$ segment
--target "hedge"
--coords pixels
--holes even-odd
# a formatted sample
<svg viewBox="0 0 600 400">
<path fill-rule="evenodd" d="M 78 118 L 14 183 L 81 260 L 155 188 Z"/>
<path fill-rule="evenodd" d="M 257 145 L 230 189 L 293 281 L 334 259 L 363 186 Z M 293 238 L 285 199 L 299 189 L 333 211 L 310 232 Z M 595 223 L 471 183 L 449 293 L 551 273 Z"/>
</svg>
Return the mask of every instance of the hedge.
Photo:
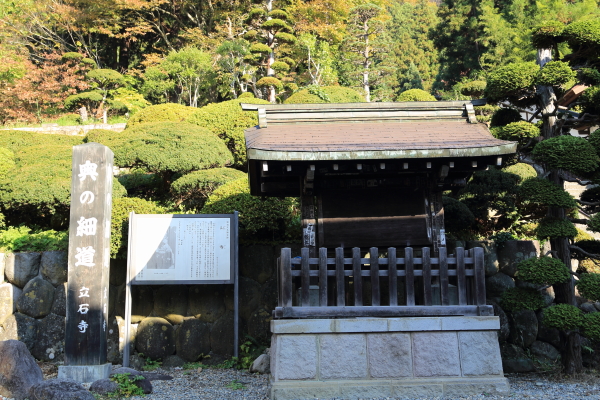
<svg viewBox="0 0 600 400">
<path fill-rule="evenodd" d="M 167 103 L 147 107 L 133 115 L 128 121 L 127 128 L 130 128 L 141 123 L 160 122 L 180 122 L 184 121 L 198 109 L 196 108 L 174 103 Z"/>
<path fill-rule="evenodd" d="M 537 177 L 537 173 L 535 169 L 531 165 L 524 163 L 517 163 L 504 168 L 503 171 L 505 172 L 514 174 L 520 177 L 520 182 L 523 182 L 528 179 Z"/>
<path fill-rule="evenodd" d="M 244 130 L 254 126 L 258 124 L 257 111 L 243 111 L 239 103 L 262 104 L 270 104 L 268 101 L 254 98 L 241 98 L 217 103 L 210 104 L 198 109 L 186 119 L 186 122 L 204 127 L 220 137 L 225 143 L 233 155 L 234 159 L 234 166 L 238 167 L 242 167 L 246 165 L 246 150 L 245 145 Z"/>
<path fill-rule="evenodd" d="M 578 290 L 582 297 L 588 300 L 596 301 L 600 301 L 600 274 L 590 273 L 583 273 L 585 274 L 580 274 L 579 279 L 576 285 Z"/>
<path fill-rule="evenodd" d="M 465 204 L 451 197 L 444 196 L 442 197 L 444 210 L 444 222 L 446 231 L 452 233 L 461 231 L 469 228 L 475 223 L 475 217 L 473 214 Z"/>
<path fill-rule="evenodd" d="M 539 258 L 533 257 L 520 261 L 517 265 L 517 269 L 516 278 L 528 282 L 544 285 L 552 285 L 566 282 L 570 277 L 569 269 L 566 266 L 561 260 L 548 257 L 541 257 Z"/>
<path fill-rule="evenodd" d="M 511 98 L 524 89 L 529 89 L 533 90 L 534 86 L 534 80 L 540 68 L 533 62 L 527 62 L 525 63 L 514 63 L 499 67 L 492 71 L 488 74 L 485 95 L 489 101 L 495 102 Z"/>
<path fill-rule="evenodd" d="M 546 179 L 540 178 L 532 178 L 523 182 L 519 188 L 519 193 L 521 197 L 530 202 L 546 206 L 566 208 L 573 208 L 577 207 L 577 203 L 573 196 L 560 187 Z"/>
<path fill-rule="evenodd" d="M 416 101 L 438 101 L 435 97 L 429 93 L 421 89 L 410 89 L 401 93 L 400 93 L 396 99 L 397 102 Z"/>
<path fill-rule="evenodd" d="M 566 237 L 569 238 L 574 238 L 577 234 L 577 230 L 571 221 L 564 219 L 552 217 L 544 217 L 540 222 L 536 230 L 537 237 L 541 240 L 546 239 L 553 239 Z"/>
<path fill-rule="evenodd" d="M 503 140 L 515 141 L 519 141 L 521 144 L 525 144 L 528 139 L 534 138 L 540 136 L 541 133 L 539 128 L 536 125 L 526 121 L 519 121 L 517 122 L 512 122 L 504 126 L 497 130 L 496 137 Z"/>
<path fill-rule="evenodd" d="M 515 287 L 506 290 L 502 295 L 500 305 L 504 311 L 513 312 L 524 310 L 537 310 L 543 308 L 545 305 L 544 298 L 538 290 Z"/>
<path fill-rule="evenodd" d="M 285 100 L 283 104 L 300 104 L 323 103 L 349 103 L 366 102 L 365 97 L 353 89 L 340 86 L 323 86 L 323 87 L 303 89 L 295 93 Z"/>
<path fill-rule="evenodd" d="M 519 111 L 511 108 L 501 108 L 495 112 L 492 117 L 490 121 L 490 126 L 495 127 L 504 126 L 514 122 L 524 121 Z"/>
<path fill-rule="evenodd" d="M 583 315 L 580 309 L 575 306 L 568 304 L 558 304 L 544 310 L 543 313 L 542 322 L 545 326 L 565 331 L 570 330 L 574 330 L 580 327 L 583 322 Z"/>
<path fill-rule="evenodd" d="M 536 145 L 532 153 L 536 161 L 546 163 L 549 168 L 554 169 L 564 169 L 572 172 L 576 174 L 583 174 L 591 172 L 598 168 L 598 164 L 599 158 L 595 150 L 589 142 L 585 139 L 568 135 L 553 137 L 542 141 Z"/>
<path fill-rule="evenodd" d="M 171 187 L 171 191 L 175 199 L 176 203 L 184 206 L 186 210 L 201 209 L 209 195 L 217 188 L 230 181 L 246 177 L 246 173 L 230 168 L 215 168 L 206 170 L 196 171 L 186 174 L 174 181 Z"/>
</svg>

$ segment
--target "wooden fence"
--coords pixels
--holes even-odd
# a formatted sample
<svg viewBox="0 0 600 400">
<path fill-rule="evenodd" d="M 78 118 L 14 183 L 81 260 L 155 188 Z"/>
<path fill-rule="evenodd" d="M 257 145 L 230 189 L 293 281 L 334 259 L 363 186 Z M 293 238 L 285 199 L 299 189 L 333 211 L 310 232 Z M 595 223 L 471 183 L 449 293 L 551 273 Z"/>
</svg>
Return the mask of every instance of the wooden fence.
<svg viewBox="0 0 600 400">
<path fill-rule="evenodd" d="M 412 247 L 404 248 L 404 257 L 397 257 L 395 248 L 387 248 L 387 257 L 380 258 L 378 248 L 374 247 L 369 250 L 369 258 L 362 258 L 360 248 L 353 248 L 350 259 L 345 256 L 343 247 L 335 249 L 335 258 L 328 258 L 328 249 L 319 248 L 319 258 L 309 258 L 309 248 L 301 248 L 301 257 L 291 258 L 291 248 L 283 248 L 278 263 L 278 278 L 279 290 L 278 305 L 274 312 L 274 318 L 320 318 L 353 317 L 442 316 L 461 315 L 493 315 L 493 307 L 486 305 L 484 259 L 483 248 L 477 248 L 466 251 L 458 247 L 455 254 L 447 255 L 445 248 L 440 248 L 438 257 L 431 257 L 429 248 L 421 248 L 419 257 L 415 257 Z M 362 298 L 366 292 L 368 298 Z"/>
</svg>

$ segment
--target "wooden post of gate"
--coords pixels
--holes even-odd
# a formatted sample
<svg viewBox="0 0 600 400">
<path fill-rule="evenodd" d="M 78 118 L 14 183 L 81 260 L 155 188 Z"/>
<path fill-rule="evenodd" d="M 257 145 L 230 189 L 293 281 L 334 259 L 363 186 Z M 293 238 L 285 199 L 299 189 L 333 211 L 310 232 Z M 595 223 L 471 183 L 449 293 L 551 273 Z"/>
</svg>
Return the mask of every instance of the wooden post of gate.
<svg viewBox="0 0 600 400">
<path fill-rule="evenodd" d="M 66 313 L 65 352 L 65 365 L 59 367 L 59 378 L 68 378 L 80 382 L 90 382 L 108 377 L 111 370 L 111 364 L 107 362 L 107 320 L 110 250 L 111 208 L 112 204 L 113 152 L 107 147 L 94 142 L 73 147 L 71 201 L 69 235 L 68 268 L 68 283 Z"/>
</svg>

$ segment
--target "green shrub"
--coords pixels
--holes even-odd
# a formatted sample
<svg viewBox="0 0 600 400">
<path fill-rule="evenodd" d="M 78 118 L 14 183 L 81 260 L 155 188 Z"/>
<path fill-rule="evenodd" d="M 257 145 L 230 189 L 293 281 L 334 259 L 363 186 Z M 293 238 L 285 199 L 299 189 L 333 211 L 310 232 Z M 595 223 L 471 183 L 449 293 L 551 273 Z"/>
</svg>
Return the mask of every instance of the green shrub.
<svg viewBox="0 0 600 400">
<path fill-rule="evenodd" d="M 528 179 L 537 177 L 537 173 L 535 169 L 531 165 L 524 163 L 517 163 L 504 168 L 503 171 L 505 172 L 514 174 L 520 177 L 520 182 L 524 182 Z"/>
<path fill-rule="evenodd" d="M 444 222 L 446 231 L 454 233 L 470 228 L 476 220 L 473 214 L 465 204 L 451 197 L 444 196 L 442 197 L 444 209 Z"/>
<path fill-rule="evenodd" d="M 399 94 L 399 95 L 396 99 L 397 102 L 414 101 L 438 101 L 435 97 L 429 93 L 421 89 L 410 89 L 403 92 Z"/>
<path fill-rule="evenodd" d="M 587 229 L 593 232 L 597 232 L 600 233 L 600 213 L 595 213 L 587 222 Z"/>
<path fill-rule="evenodd" d="M 117 178 L 113 177 L 112 198 L 113 200 L 117 198 L 126 197 L 128 193 L 127 194 L 127 189 L 123 186 Z"/>
<path fill-rule="evenodd" d="M 524 121 L 519 111 L 511 108 L 501 108 L 495 112 L 492 117 L 490 121 L 490 127 L 496 127 L 505 126 L 511 123 L 515 122 Z"/>
<path fill-rule="evenodd" d="M 245 145 L 244 130 L 254 126 L 258 124 L 257 111 L 243 111 L 239 103 L 262 104 L 270 104 L 267 100 L 251 98 L 237 98 L 239 99 L 210 104 L 196 110 L 186 121 L 207 128 L 222 139 L 230 150 L 234 157 L 234 166 L 238 167 L 242 167 L 246 165 L 246 150 Z"/>
<path fill-rule="evenodd" d="M 58 118 L 56 121 L 60 126 L 66 126 L 81 125 L 82 123 L 81 116 L 78 114 L 65 114 Z"/>
<path fill-rule="evenodd" d="M 542 69 L 540 69 L 535 79 L 535 85 L 556 86 L 562 86 L 574 80 L 577 74 L 576 71 L 572 70 L 568 63 L 560 61 L 551 61 L 546 63 Z"/>
<path fill-rule="evenodd" d="M 256 82 L 256 86 L 260 88 L 265 88 L 274 87 L 278 92 L 283 90 L 283 83 L 278 78 L 272 77 L 263 77 Z"/>
<path fill-rule="evenodd" d="M 545 303 L 542 295 L 538 290 L 515 287 L 506 290 L 502 295 L 500 305 L 504 311 L 514 312 L 524 310 L 537 310 L 544 307 Z"/>
<path fill-rule="evenodd" d="M 121 132 L 114 132 L 109 135 L 99 135 L 95 137 L 102 144 L 111 148 L 115 155 L 115 164 L 122 167 L 134 167 L 162 175 L 164 181 L 170 181 L 174 173 L 184 173 L 195 170 L 224 166 L 232 161 L 231 154 L 221 140 L 207 129 L 189 123 L 163 122 L 138 124 Z"/>
<path fill-rule="evenodd" d="M 255 98 L 254 94 L 249 92 L 242 92 L 238 97 L 238 99 L 251 99 Z"/>
<path fill-rule="evenodd" d="M 227 183 L 216 189 L 209 197 L 201 212 L 205 214 L 223 214 L 239 211 L 240 239 L 246 242 L 275 241 L 282 241 L 294 237 L 301 237 L 299 232 L 292 233 L 289 228 L 293 227 L 298 215 L 297 199 L 288 198 L 282 199 L 270 197 L 265 199 L 250 194 L 248 181 L 245 177 Z"/>
<path fill-rule="evenodd" d="M 89 130 L 83 140 L 84 143 L 90 143 L 92 142 L 101 143 L 101 141 L 111 137 L 112 135 L 117 133 L 116 131 L 104 129 L 91 129 L 93 130 Z"/>
<path fill-rule="evenodd" d="M 582 84 L 590 86 L 600 85 L 600 70 L 593 68 L 581 68 L 578 72 L 578 81 Z"/>
<path fill-rule="evenodd" d="M 339 86 L 324 86 L 322 87 L 308 88 L 300 90 L 292 95 L 284 101 L 284 104 L 300 104 L 323 103 L 350 103 L 365 102 L 365 98 L 358 92 L 350 88 Z"/>
<path fill-rule="evenodd" d="M 562 261 L 554 258 L 546 257 L 542 257 L 538 258 L 534 257 L 520 261 L 517 265 L 517 273 L 516 277 L 521 280 L 537 284 L 552 285 L 566 282 L 570 277 L 569 270 Z"/>
<path fill-rule="evenodd" d="M 5 177 L 9 170 L 15 167 L 14 154 L 13 152 L 6 148 L 0 147 L 0 180 Z"/>
<path fill-rule="evenodd" d="M 540 178 L 531 178 L 522 183 L 519 188 L 519 193 L 522 198 L 530 202 L 546 206 L 566 208 L 573 208 L 577 207 L 577 203 L 573 196 L 555 184 L 546 179 Z"/>
<path fill-rule="evenodd" d="M 537 237 L 541 240 L 544 239 L 553 239 L 566 237 L 571 239 L 577 235 L 577 231 L 575 227 L 572 222 L 566 219 L 551 217 L 544 217 L 540 222 L 536 230 Z"/>
<path fill-rule="evenodd" d="M 525 63 L 514 63 L 499 67 L 489 73 L 487 79 L 487 84 L 485 94 L 488 100 L 495 102 L 508 99 L 511 100 L 520 93 L 524 89 L 534 90 L 534 80 L 540 68 L 533 62 L 527 62 Z"/>
<path fill-rule="evenodd" d="M 583 315 L 580 309 L 575 306 L 567 304 L 558 304 L 545 309 L 543 312 L 542 322 L 545 326 L 565 331 L 578 329 L 582 325 L 583 319 Z"/>
<path fill-rule="evenodd" d="M 581 20 L 573 22 L 565 27 L 562 33 L 564 37 L 572 48 L 576 49 L 580 47 L 596 47 L 600 46 L 600 19 L 597 18 L 593 19 Z"/>
<path fill-rule="evenodd" d="M 475 80 L 461 83 L 460 87 L 460 91 L 463 95 L 472 97 L 477 98 L 481 97 L 485 90 L 486 85 L 486 81 L 482 80 Z"/>
<path fill-rule="evenodd" d="M 5 252 L 19 252 L 32 251 L 36 252 L 49 251 L 64 251 L 68 249 L 68 231 L 58 232 L 53 230 L 41 231 L 33 231 L 29 228 L 24 226 L 18 227 L 10 227 L 4 231 L 0 230 L 0 251 Z"/>
<path fill-rule="evenodd" d="M 600 313 L 590 313 L 588 314 L 584 314 L 581 328 L 582 328 L 583 334 L 586 338 L 594 342 L 600 342 Z"/>
<path fill-rule="evenodd" d="M 113 200 L 112 208 L 111 237 L 111 258 L 126 258 L 127 254 L 128 239 L 129 215 L 132 211 L 138 214 L 161 214 L 166 213 L 165 209 L 153 202 L 137 198 L 130 198 L 124 197 Z"/>
<path fill-rule="evenodd" d="M 600 86 L 596 85 L 585 90 L 579 98 L 582 108 L 583 113 L 588 113 L 597 115 L 600 114 Z"/>
<path fill-rule="evenodd" d="M 594 171 L 598 166 L 599 159 L 594 148 L 587 140 L 569 135 L 563 135 L 544 140 L 536 145 L 533 151 L 533 156 L 536 161 L 545 163 L 550 169 L 564 169 L 572 172 L 576 174 L 584 174 Z"/>
<path fill-rule="evenodd" d="M 127 128 L 130 128 L 142 123 L 163 122 L 183 122 L 198 109 L 196 108 L 173 103 L 168 103 L 166 104 L 160 104 L 147 107 L 138 112 L 130 118 L 127 124 Z"/>
<path fill-rule="evenodd" d="M 201 209 L 209 195 L 217 188 L 230 181 L 246 177 L 246 173 L 230 168 L 216 168 L 207 170 L 195 171 L 184 175 L 172 183 L 171 190 L 175 198 L 176 204 L 181 204 L 187 209 Z"/>
<path fill-rule="evenodd" d="M 590 273 L 586 273 L 580 275 L 579 279 L 576 285 L 579 292 L 585 299 L 595 301 L 600 301 L 600 274 Z"/>
<path fill-rule="evenodd" d="M 513 122 L 506 125 L 497 130 L 497 134 L 495 136 L 500 139 L 505 140 L 517 141 L 524 145 L 529 139 L 540 136 L 540 129 L 535 125 L 529 122 L 523 121 L 519 121 L 517 122 Z"/>
<path fill-rule="evenodd" d="M 595 149 L 597 154 L 600 156 L 600 129 L 596 129 L 589 135 L 588 139 L 587 139 L 591 146 Z"/>
<path fill-rule="evenodd" d="M 540 24 L 533 29 L 532 36 L 532 42 L 535 48 L 548 48 L 553 47 L 562 40 L 562 33 L 564 29 L 564 24 L 558 21 L 554 20 L 545 21 Z"/>
</svg>

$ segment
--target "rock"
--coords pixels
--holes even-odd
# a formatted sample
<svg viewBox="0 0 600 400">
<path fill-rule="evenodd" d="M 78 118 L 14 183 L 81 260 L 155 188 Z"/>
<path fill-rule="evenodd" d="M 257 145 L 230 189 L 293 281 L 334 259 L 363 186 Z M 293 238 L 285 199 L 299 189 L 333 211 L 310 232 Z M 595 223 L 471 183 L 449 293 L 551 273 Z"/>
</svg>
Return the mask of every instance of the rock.
<svg viewBox="0 0 600 400">
<path fill-rule="evenodd" d="M 108 395 L 109 393 L 116 392 L 119 387 L 117 383 L 107 378 L 101 379 L 92 383 L 89 389 L 92 392 L 98 393 L 100 395 Z"/>
<path fill-rule="evenodd" d="M 264 283 L 261 288 L 261 295 L 260 306 L 265 309 L 269 311 L 274 310 L 277 305 L 278 297 L 278 286 L 277 279 L 273 278 Z"/>
<path fill-rule="evenodd" d="M 505 373 L 528 372 L 536 371 L 532 360 L 527 357 L 523 349 L 513 344 L 505 343 L 500 346 L 502 360 L 503 370 Z"/>
<path fill-rule="evenodd" d="M 498 251 L 498 258 L 500 262 L 500 271 L 514 278 L 516 271 L 516 265 L 521 261 L 525 259 L 538 256 L 540 252 L 539 242 L 534 240 L 509 240 L 504 243 Z"/>
<path fill-rule="evenodd" d="M 245 321 L 249 321 L 252 315 L 259 306 L 259 301 L 261 297 L 261 286 L 255 281 L 248 278 L 240 277 L 239 282 L 239 314 Z"/>
<path fill-rule="evenodd" d="M 255 359 L 250 368 L 250 372 L 257 372 L 262 374 L 266 374 L 270 373 L 270 357 L 265 354 L 261 354 L 257 359 Z"/>
<path fill-rule="evenodd" d="M 176 333 L 176 346 L 177 354 L 186 361 L 194 362 L 210 352 L 211 348 L 210 337 L 210 324 L 193 318 L 183 321 Z"/>
<path fill-rule="evenodd" d="M 135 354 L 130 356 L 129 366 L 134 369 L 137 370 L 142 370 L 143 368 L 146 364 L 145 358 L 139 354 Z"/>
<path fill-rule="evenodd" d="M 270 329 L 270 323 L 272 319 L 272 313 L 268 311 L 263 308 L 260 308 L 253 313 L 248 322 L 248 334 L 255 339 L 260 342 L 266 342 L 270 341 L 271 334 Z"/>
<path fill-rule="evenodd" d="M 22 294 L 17 301 L 17 308 L 19 312 L 35 318 L 40 318 L 50 314 L 54 297 L 54 286 L 50 283 L 39 277 L 36 277 L 28 282 L 25 286 Z"/>
<path fill-rule="evenodd" d="M 582 304 L 578 307 L 585 313 L 592 313 L 597 312 L 597 310 L 593 303 L 587 302 Z"/>
<path fill-rule="evenodd" d="M 72 380 L 66 379 L 52 379 L 38 383 L 30 389 L 29 397 L 30 400 L 95 400 L 94 396 L 80 384 Z"/>
<path fill-rule="evenodd" d="M 32 353 L 37 359 L 45 361 L 56 361 L 58 357 L 64 355 L 65 322 L 65 318 L 51 313 L 40 321 L 37 340 L 32 350 Z"/>
<path fill-rule="evenodd" d="M 168 368 L 183 367 L 186 361 L 184 359 L 177 355 L 172 355 L 163 359 L 162 365 L 164 368 Z"/>
<path fill-rule="evenodd" d="M 52 306 L 51 312 L 57 315 L 61 316 L 66 317 L 66 300 L 67 282 L 62 284 L 58 285 L 54 291 L 54 300 Z"/>
<path fill-rule="evenodd" d="M 30 351 L 32 350 L 36 342 L 39 328 L 39 321 L 33 318 L 17 312 L 9 316 L 2 321 L 0 327 L 0 340 L 17 340 L 23 342 Z"/>
<path fill-rule="evenodd" d="M 222 289 L 219 285 L 191 285 L 189 291 L 189 303 L 188 314 L 193 316 L 203 322 L 213 323 L 225 313 L 224 293 Z"/>
<path fill-rule="evenodd" d="M 265 245 L 255 245 L 253 246 L 244 246 L 240 247 L 239 264 L 240 275 L 243 277 L 249 278 L 261 284 L 265 283 L 269 279 L 274 275 L 275 267 L 273 260 L 276 260 L 275 249 L 273 246 Z"/>
<path fill-rule="evenodd" d="M 32 279 L 38 275 L 41 257 L 41 253 L 37 252 L 23 252 L 19 253 L 9 253 L 5 261 L 5 273 L 7 280 L 20 288 L 22 288 Z"/>
<path fill-rule="evenodd" d="M 110 259 L 110 271 L 109 284 L 117 287 L 125 283 L 126 279 L 127 263 L 127 259 Z"/>
<path fill-rule="evenodd" d="M 493 300 L 487 299 L 486 301 L 488 305 L 493 305 L 494 315 L 499 317 L 500 323 L 500 329 L 498 332 L 498 339 L 500 343 L 507 341 L 510 334 L 510 326 L 508 317 L 502 308 Z"/>
<path fill-rule="evenodd" d="M 180 285 L 164 285 L 154 293 L 154 310 L 157 315 L 167 320 L 173 324 L 178 324 L 182 323 L 184 318 L 187 314 L 188 298 L 188 292 L 187 288 Z"/>
<path fill-rule="evenodd" d="M 107 360 L 114 364 L 122 364 L 123 351 L 125 344 L 125 322 L 123 318 L 113 316 L 109 318 L 107 326 L 108 331 L 107 334 Z M 134 347 L 138 324 L 130 324 L 130 342 Z"/>
<path fill-rule="evenodd" d="M 154 307 L 154 294 L 153 289 L 149 286 L 132 285 L 131 290 L 132 301 L 131 316 L 131 323 L 138 323 L 151 314 Z M 115 314 L 124 318 L 125 302 L 125 285 L 122 285 L 118 290 Z"/>
<path fill-rule="evenodd" d="M 515 283 L 513 279 L 509 276 L 501 272 L 486 278 L 486 291 L 488 297 L 501 297 L 502 295 L 507 289 L 515 287 Z"/>
<path fill-rule="evenodd" d="M 600 311 L 600 302 L 594 302 L 593 304 L 596 309 L 596 310 Z"/>
<path fill-rule="evenodd" d="M 50 282 L 55 287 L 67 282 L 67 272 L 68 260 L 66 251 L 46 251 L 42 253 L 40 264 L 40 268 L 43 278 Z"/>
<path fill-rule="evenodd" d="M 537 311 L 536 315 L 538 322 L 538 331 L 537 340 L 549 343 L 555 347 L 560 348 L 561 342 L 560 334 L 559 330 L 555 328 L 547 327 L 542 323 L 543 319 L 543 311 Z"/>
<path fill-rule="evenodd" d="M 465 249 L 471 249 L 477 247 L 482 247 L 484 250 L 484 260 L 485 276 L 491 276 L 499 272 L 499 264 L 497 250 L 495 242 L 491 240 L 486 240 L 482 241 L 467 241 Z"/>
<path fill-rule="evenodd" d="M 531 310 L 523 310 L 521 311 L 513 312 L 508 314 L 511 327 L 510 334 L 508 340 L 509 342 L 514 344 L 523 348 L 527 348 L 536 340 L 538 332 L 538 321 L 535 312 Z"/>
<path fill-rule="evenodd" d="M 5 253 L 1 253 L 0 251 L 0 282 L 2 282 L 4 281 L 5 271 L 5 263 L 6 257 Z"/>
<path fill-rule="evenodd" d="M 27 398 L 31 387 L 43 381 L 43 375 L 41 370 L 23 342 L 15 340 L 0 341 L 0 395 L 6 397 L 21 400 Z"/>
<path fill-rule="evenodd" d="M 7 282 L 0 285 L 0 321 L 2 321 L 7 317 L 17 311 L 17 300 L 22 293 L 22 290 L 16 286 Z M 0 252 L 0 258 L 2 258 L 2 254 Z"/>
<path fill-rule="evenodd" d="M 211 344 L 211 352 L 217 354 L 227 357 L 231 357 L 233 353 L 233 312 L 228 311 L 218 320 L 212 325 L 210 338 Z M 240 321 L 239 331 L 240 335 L 239 339 L 239 343 L 243 343 L 241 332 L 242 334 L 245 330 Z"/>
<path fill-rule="evenodd" d="M 135 343 L 137 351 L 152 359 L 162 359 L 175 353 L 175 342 L 173 326 L 165 319 L 157 317 L 150 317 L 145 319 L 139 324 Z"/>
<path fill-rule="evenodd" d="M 560 353 L 555 347 L 548 343 L 540 341 L 534 341 L 530 347 L 531 354 L 535 356 L 539 361 L 546 362 L 554 363 L 558 361 L 560 357 Z"/>
<path fill-rule="evenodd" d="M 134 369 L 125 367 L 121 367 L 113 371 L 110 375 L 110 377 L 119 374 L 130 374 L 130 376 L 144 376 L 142 373 Z M 152 385 L 150 381 L 144 377 L 143 379 L 138 380 L 134 381 L 134 384 L 141 388 L 144 392 L 144 394 L 148 394 L 152 393 Z"/>
</svg>

